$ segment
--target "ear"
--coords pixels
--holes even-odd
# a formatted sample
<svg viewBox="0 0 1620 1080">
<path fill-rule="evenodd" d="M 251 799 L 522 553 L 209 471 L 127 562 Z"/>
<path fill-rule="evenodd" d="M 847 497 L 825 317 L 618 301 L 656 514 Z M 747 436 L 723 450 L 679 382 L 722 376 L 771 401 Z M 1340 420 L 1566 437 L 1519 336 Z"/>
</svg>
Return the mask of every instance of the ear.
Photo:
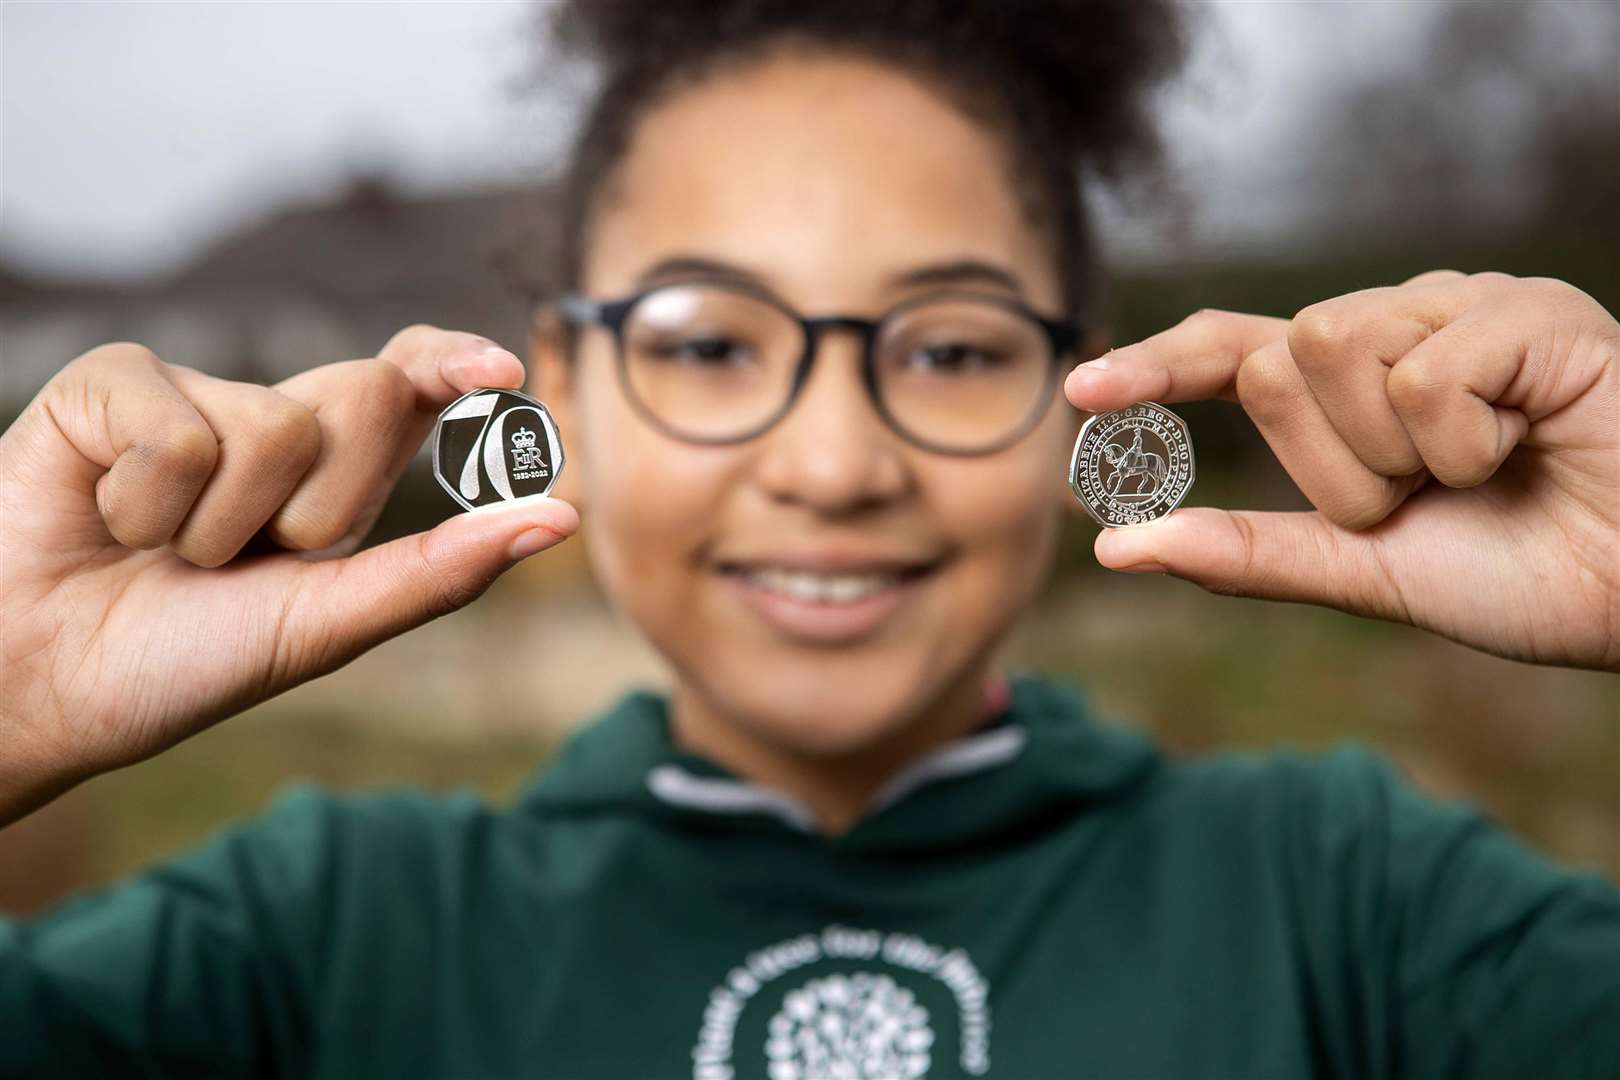
<svg viewBox="0 0 1620 1080">
<path fill-rule="evenodd" d="M 579 414 L 575 406 L 577 383 L 569 353 L 572 331 L 558 313 L 543 307 L 531 317 L 528 347 L 528 364 L 533 395 L 543 402 L 556 420 L 564 448 L 565 466 L 553 493 L 580 508 L 583 491 L 583 441 L 575 420 Z"/>
</svg>

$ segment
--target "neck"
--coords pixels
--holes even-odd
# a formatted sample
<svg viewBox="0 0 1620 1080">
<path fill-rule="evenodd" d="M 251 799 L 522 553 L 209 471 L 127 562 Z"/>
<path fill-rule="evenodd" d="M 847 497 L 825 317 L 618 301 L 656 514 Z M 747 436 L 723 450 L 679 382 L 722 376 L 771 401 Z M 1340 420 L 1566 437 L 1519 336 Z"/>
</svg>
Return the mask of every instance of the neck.
<svg viewBox="0 0 1620 1080">
<path fill-rule="evenodd" d="M 987 689 L 991 684 L 988 668 L 978 667 L 951 685 L 912 721 L 898 726 L 891 735 L 843 754 L 817 754 L 798 751 L 756 734 L 758 726 L 731 716 L 685 680 L 678 680 L 672 699 L 671 732 L 677 745 L 701 755 L 746 780 L 794 798 L 811 812 L 822 831 L 833 836 L 847 831 L 867 813 L 878 790 L 901 769 L 936 748 L 965 735 L 983 724 L 994 710 Z"/>
</svg>

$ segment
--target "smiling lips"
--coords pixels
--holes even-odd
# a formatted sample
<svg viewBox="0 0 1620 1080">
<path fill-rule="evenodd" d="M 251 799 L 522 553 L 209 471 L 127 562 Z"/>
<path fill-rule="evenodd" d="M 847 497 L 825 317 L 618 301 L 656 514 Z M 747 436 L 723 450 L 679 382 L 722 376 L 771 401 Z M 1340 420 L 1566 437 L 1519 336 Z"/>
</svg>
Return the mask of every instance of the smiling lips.
<svg viewBox="0 0 1620 1080">
<path fill-rule="evenodd" d="M 747 583 L 756 587 L 780 593 L 800 601 L 825 604 L 846 604 L 863 599 L 900 583 L 901 574 L 890 571 L 838 572 L 820 572 L 769 566 L 739 568 L 736 572 Z"/>
<path fill-rule="evenodd" d="M 747 607 L 784 636 L 821 645 L 852 642 L 868 636 L 918 592 L 918 583 L 938 569 L 939 561 L 899 562 L 845 562 L 816 560 L 824 563 L 818 566 L 772 562 L 721 562 L 717 567 Z"/>
</svg>

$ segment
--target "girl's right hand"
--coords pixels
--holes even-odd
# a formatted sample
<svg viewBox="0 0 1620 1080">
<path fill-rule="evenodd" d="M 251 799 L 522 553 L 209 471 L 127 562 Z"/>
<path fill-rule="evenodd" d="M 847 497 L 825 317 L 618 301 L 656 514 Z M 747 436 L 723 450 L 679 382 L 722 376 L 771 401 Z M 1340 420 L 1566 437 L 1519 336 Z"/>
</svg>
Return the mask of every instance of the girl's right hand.
<svg viewBox="0 0 1620 1080">
<path fill-rule="evenodd" d="M 235 713 L 340 666 L 392 636 L 465 605 L 515 562 L 568 537 L 579 524 L 574 508 L 556 499 L 450 518 L 432 529 L 353 554 L 443 406 L 476 386 L 520 388 L 525 373 L 519 358 L 476 335 L 416 325 L 396 333 L 378 356 L 315 367 L 272 387 L 228 381 L 167 363 L 136 343 L 103 344 L 72 361 L 47 384 L 0 439 L 0 823 L 14 819 L 84 778 L 144 759 Z M 238 555 L 260 531 L 264 553 Z"/>
</svg>

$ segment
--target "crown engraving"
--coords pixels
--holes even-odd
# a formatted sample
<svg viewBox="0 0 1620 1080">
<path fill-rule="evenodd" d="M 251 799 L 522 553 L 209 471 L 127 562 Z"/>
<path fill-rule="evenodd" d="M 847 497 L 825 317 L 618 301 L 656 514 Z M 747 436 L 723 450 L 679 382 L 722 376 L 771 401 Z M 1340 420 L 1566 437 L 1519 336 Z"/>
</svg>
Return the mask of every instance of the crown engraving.
<svg viewBox="0 0 1620 1080">
<path fill-rule="evenodd" d="M 526 428 L 520 428 L 511 435 L 511 446 L 516 449 L 524 449 L 533 448 L 536 444 L 536 437 L 535 433 Z"/>
</svg>

